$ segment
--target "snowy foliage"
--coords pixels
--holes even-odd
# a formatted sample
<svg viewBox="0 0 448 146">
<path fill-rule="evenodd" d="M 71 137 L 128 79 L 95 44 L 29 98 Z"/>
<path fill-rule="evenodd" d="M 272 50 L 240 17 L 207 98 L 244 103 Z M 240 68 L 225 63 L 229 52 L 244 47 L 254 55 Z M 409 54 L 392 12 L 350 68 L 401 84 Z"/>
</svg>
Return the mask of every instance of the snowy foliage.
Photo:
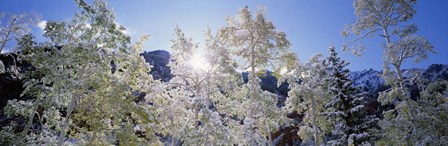
<svg viewBox="0 0 448 146">
<path fill-rule="evenodd" d="M 341 34 L 346 37 L 353 34 L 353 35 L 360 36 L 347 42 L 343 46 L 344 51 L 350 51 L 357 55 L 362 55 L 362 52 L 366 49 L 362 42 L 366 37 L 372 36 L 379 32 L 386 39 L 389 47 L 391 40 L 391 30 L 395 34 L 402 32 L 406 32 L 411 31 L 416 29 L 415 25 L 400 25 L 412 18 L 416 12 L 414 8 L 416 1 L 414 0 L 354 0 L 353 6 L 355 9 L 355 15 L 357 16 L 357 20 L 353 23 L 349 25 L 345 26 Z"/>
<path fill-rule="evenodd" d="M 401 144 L 411 144 L 414 139 L 413 137 L 419 135 L 421 129 L 419 129 L 418 116 L 420 114 L 419 107 L 420 101 L 411 100 L 410 90 L 409 86 L 418 83 L 419 74 L 411 78 L 405 78 L 402 71 L 402 65 L 406 60 L 413 59 L 414 63 L 418 63 L 423 60 L 428 58 L 428 53 L 435 53 L 431 44 L 423 37 L 417 35 L 417 26 L 408 22 L 416 13 L 415 5 L 418 1 L 412 0 L 355 0 L 354 5 L 355 9 L 355 13 L 358 17 L 355 23 L 347 26 L 343 32 L 343 36 L 347 36 L 351 33 L 361 36 L 344 45 L 344 49 L 349 50 L 357 50 L 365 48 L 353 43 L 360 43 L 367 36 L 379 33 L 385 40 L 383 69 L 383 77 L 387 85 L 392 87 L 384 92 L 379 93 L 378 101 L 384 105 L 394 105 L 393 109 L 384 112 L 384 118 L 381 125 L 385 132 L 382 143 L 403 145 Z M 394 73 L 390 67 L 391 65 L 393 67 Z M 352 44 L 350 48 L 347 44 Z"/>
<path fill-rule="evenodd" d="M 293 71 L 286 75 L 286 79 L 290 85 L 291 90 L 288 92 L 288 96 L 287 100 L 286 107 L 289 113 L 297 112 L 301 114 L 303 113 L 305 117 L 300 125 L 300 129 L 298 135 L 305 141 L 313 139 L 317 146 L 323 139 L 323 133 L 329 128 L 329 124 L 322 115 L 318 114 L 324 110 L 324 103 L 328 102 L 325 91 L 327 87 L 323 79 L 327 74 L 326 68 L 323 63 L 323 57 L 320 53 L 311 57 L 308 62 L 302 65 L 298 65 Z"/>
<path fill-rule="evenodd" d="M 4 62 L 0 60 L 0 74 L 5 72 L 6 71 L 5 67 L 3 63 Z"/>
<path fill-rule="evenodd" d="M 264 8 L 259 8 L 254 18 L 248 6 L 239 11 L 236 17 L 229 17 L 227 20 L 227 25 L 217 31 L 217 36 L 225 45 L 230 47 L 230 51 L 236 61 L 236 65 L 240 70 L 249 70 L 249 79 L 248 83 L 242 86 L 244 92 L 237 94 L 244 95 L 240 100 L 241 104 L 238 107 L 238 118 L 248 122 L 243 122 L 244 128 L 238 133 L 242 134 L 241 144 L 246 145 L 260 145 L 268 142 L 269 146 L 273 144 L 271 133 L 279 128 L 279 126 L 285 123 L 286 115 L 283 110 L 276 106 L 277 99 L 276 95 L 265 91 L 261 91 L 260 83 L 258 75 L 264 75 L 267 66 L 270 66 L 279 71 L 279 68 L 284 68 L 291 69 L 295 61 L 295 55 L 289 52 L 290 43 L 286 38 L 286 33 L 277 30 L 272 22 L 266 19 L 266 12 Z"/>
<path fill-rule="evenodd" d="M 23 37 L 25 35 L 31 32 L 31 30 L 30 26 L 37 24 L 41 18 L 41 17 L 38 13 L 34 12 L 15 14 L 1 13 L 0 11 L 0 53 L 3 53 L 4 50 L 9 48 L 8 52 L 9 51 L 13 51 L 13 47 L 7 45 L 11 45 L 14 41 L 19 39 Z M 6 20 L 6 22 L 2 22 L 2 20 Z"/>
<path fill-rule="evenodd" d="M 147 74 L 149 66 L 138 56 L 141 49 L 141 43 L 130 46 L 130 37 L 120 32 L 124 27 L 116 25 L 113 14 L 104 1 L 96 0 L 93 5 L 89 5 L 83 1 L 76 1 L 81 11 L 69 22 L 62 22 L 52 21 L 47 23 L 44 36 L 49 38 L 49 42 L 36 46 L 22 46 L 24 50 L 21 59 L 30 62 L 36 69 L 23 77 L 26 78 L 24 95 L 28 95 L 36 98 L 24 101 L 10 101 L 7 108 L 6 114 L 10 116 L 19 116 L 26 120 L 24 127 L 14 140 L 10 139 L 14 144 L 49 145 L 62 145 L 69 139 L 78 139 L 77 144 L 111 144 L 115 143 L 126 144 L 134 144 L 153 138 L 151 134 L 141 137 L 136 136 L 133 127 L 137 124 L 141 125 L 144 132 L 151 132 L 148 123 L 154 121 L 149 110 L 134 101 L 133 91 L 148 91 L 153 78 Z M 18 130 L 14 122 L 6 130 Z M 117 66 L 115 72 L 111 71 L 111 61 Z M 92 27 L 84 27 L 87 23 Z"/>
<path fill-rule="evenodd" d="M 436 65 L 425 71 L 417 69 L 401 70 L 404 61 L 411 60 L 417 63 L 428 58 L 429 54 L 435 52 L 432 45 L 423 37 L 417 35 L 417 26 L 408 22 L 415 14 L 415 0 L 355 0 L 354 4 L 357 20 L 343 30 L 343 36 L 357 35 L 357 37 L 343 45 L 343 49 L 361 55 L 364 48 L 361 42 L 368 36 L 378 34 L 385 39 L 384 69 L 381 78 L 378 71 L 370 70 L 352 73 L 346 68 L 348 64 L 338 56 L 334 47 L 329 48 L 330 56 L 325 58 L 320 54 L 314 55 L 305 63 L 300 63 L 296 55 L 289 50 L 291 45 L 284 32 L 278 30 L 267 17 L 265 8 L 261 7 L 254 14 L 247 6 L 240 10 L 236 16 L 226 18 L 226 25 L 213 32 L 209 27 L 204 31 L 205 41 L 202 46 L 187 37 L 178 26 L 174 29 L 171 50 L 171 60 L 164 60 L 172 74 L 166 81 L 154 80 L 149 66 L 141 56 L 143 42 L 150 37 L 144 34 L 139 41 L 132 43 L 125 27 L 118 24 L 112 11 L 104 0 L 95 0 L 90 3 L 83 0 L 76 0 L 79 10 L 71 21 L 41 21 L 39 27 L 45 26 L 43 35 L 46 40 L 42 43 L 36 43 L 28 27 L 38 21 L 40 16 L 34 13 L 1 15 L 7 21 L 0 26 L 0 52 L 10 46 L 12 38 L 16 39 L 18 52 L 12 62 L 0 61 L 0 75 L 12 72 L 22 81 L 24 89 L 20 98 L 8 100 L 1 114 L 0 145 L 275 145 L 288 134 L 281 130 L 287 129 L 301 140 L 301 145 L 448 145 L 448 83 L 444 77 L 447 73 L 446 66 Z M 273 75 L 279 78 L 278 83 L 286 81 L 290 88 L 285 106 L 279 102 L 279 95 L 263 90 L 260 78 L 266 75 L 267 70 L 272 70 Z M 24 71 L 13 65 L 18 62 L 30 64 Z M 294 115 L 294 122 L 286 116 Z M 369 97 L 363 91 L 370 90 Z M 242 76 L 243 71 L 248 80 Z"/>
<path fill-rule="evenodd" d="M 221 69 L 225 70 L 226 66 L 217 63 L 225 60 L 229 57 L 223 56 L 228 53 L 218 52 L 226 50 L 219 50 L 220 44 L 213 39 L 209 31 L 206 35 L 208 36 L 206 50 L 199 50 L 191 39 L 187 39 L 179 27 L 175 27 L 175 36 L 173 40 L 172 51 L 173 51 L 172 60 L 169 65 L 174 76 L 165 86 L 165 92 L 159 95 L 155 102 L 159 115 L 161 134 L 172 136 L 174 140 L 172 140 L 173 144 L 177 140 L 181 140 L 183 144 L 192 145 L 199 145 L 220 144 L 231 143 L 234 141 L 230 135 L 230 129 L 224 123 L 227 117 L 222 117 L 213 107 L 216 99 L 222 102 L 227 102 L 226 98 L 218 99 L 215 96 L 223 97 L 219 85 L 219 78 L 223 78 L 224 73 L 217 72 Z M 207 52 L 201 59 L 202 62 L 192 62 L 194 54 L 201 51 Z M 194 65 L 207 65 L 200 68 Z M 222 87 L 226 87 L 222 83 Z"/>
<path fill-rule="evenodd" d="M 389 119 L 381 122 L 385 132 L 383 138 L 378 142 L 379 144 L 394 145 L 412 144 L 421 145 L 446 145 L 448 142 L 446 134 L 447 128 L 446 122 L 447 118 L 446 115 L 448 110 L 447 101 L 448 94 L 447 85 L 448 85 L 446 81 L 438 81 L 429 84 L 421 93 L 421 97 L 415 102 L 413 106 L 418 112 L 415 116 L 413 121 L 409 120 L 409 116 L 402 114 L 406 109 L 399 106 L 406 106 L 404 103 L 400 104 L 394 109 L 385 113 L 385 118 Z M 416 127 L 414 130 L 412 126 L 413 123 Z"/>
</svg>

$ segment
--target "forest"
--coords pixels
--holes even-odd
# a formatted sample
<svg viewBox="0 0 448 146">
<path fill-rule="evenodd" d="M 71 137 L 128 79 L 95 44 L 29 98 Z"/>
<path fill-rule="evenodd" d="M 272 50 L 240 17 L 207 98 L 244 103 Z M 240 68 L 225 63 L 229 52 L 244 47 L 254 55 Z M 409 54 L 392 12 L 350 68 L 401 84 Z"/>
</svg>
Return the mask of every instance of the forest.
<svg viewBox="0 0 448 146">
<path fill-rule="evenodd" d="M 341 37 L 353 38 L 338 47 L 329 44 L 328 51 L 314 55 L 306 60 L 300 59 L 287 38 L 287 33 L 277 29 L 274 22 L 267 18 L 268 11 L 263 7 L 255 8 L 243 7 L 233 16 L 221 19 L 227 23 L 220 28 L 204 28 L 204 42 L 198 42 L 183 31 L 180 26 L 173 28 L 171 44 L 170 51 L 159 50 L 145 51 L 144 43 L 152 38 L 150 34 L 135 38 L 126 33 L 126 27 L 116 22 L 116 14 L 105 0 L 75 0 L 78 8 L 75 15 L 69 20 L 48 20 L 43 30 L 44 41 L 38 41 L 30 28 L 42 20 L 38 12 L 16 14 L 0 12 L 0 124 L 0 145 L 167 145 L 171 146 L 190 145 L 316 145 L 354 146 L 359 145 L 448 145 L 448 64 L 434 64 L 425 69 L 407 69 L 402 67 L 405 62 L 419 63 L 429 59 L 428 55 L 437 53 L 433 46 L 425 37 L 418 34 L 418 26 L 410 21 L 416 13 L 416 0 L 353 0 L 353 7 L 357 19 L 342 28 Z M 383 66 L 382 70 L 349 71 L 347 60 L 338 55 L 345 51 L 357 56 L 370 48 L 365 46 L 365 42 L 378 37 L 383 43 L 381 62 Z M 13 51 L 5 52 L 7 47 L 12 47 Z"/>
</svg>

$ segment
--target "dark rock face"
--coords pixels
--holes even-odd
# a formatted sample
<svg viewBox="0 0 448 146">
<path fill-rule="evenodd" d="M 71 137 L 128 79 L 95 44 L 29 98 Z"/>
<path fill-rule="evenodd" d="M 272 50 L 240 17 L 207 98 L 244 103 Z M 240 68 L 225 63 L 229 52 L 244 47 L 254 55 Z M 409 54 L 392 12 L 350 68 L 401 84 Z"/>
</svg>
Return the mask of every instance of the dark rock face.
<svg viewBox="0 0 448 146">
<path fill-rule="evenodd" d="M 264 77 L 260 77 L 261 81 L 260 83 L 261 85 L 261 89 L 265 91 L 268 91 L 277 95 L 278 99 L 277 106 L 282 107 L 280 106 L 284 106 L 286 99 L 287 95 L 288 97 L 289 88 L 289 84 L 285 82 L 284 82 L 279 85 L 277 84 L 278 82 L 277 78 L 274 75 L 273 77 L 273 73 L 269 71 L 266 71 L 266 73 Z M 242 74 L 243 80 L 246 84 L 248 81 L 248 74 L 250 73 L 244 72 Z"/>
<path fill-rule="evenodd" d="M 154 79 L 159 80 L 166 82 L 170 80 L 172 78 L 172 74 L 170 72 L 170 68 L 167 66 L 170 60 L 171 55 L 170 54 L 170 53 L 164 50 L 155 50 L 157 51 L 152 51 L 148 52 L 146 51 L 142 53 L 141 54 L 147 62 L 151 65 L 152 65 L 151 69 L 150 74 L 152 74 Z"/>
<path fill-rule="evenodd" d="M 10 53 L 6 53 L 4 54 L 0 54 L 0 59 L 3 63 L 5 67 L 5 72 L 0 74 L 0 115 L 3 114 L 3 109 L 6 105 L 8 100 L 17 99 L 22 99 L 20 96 L 23 90 L 24 90 L 23 85 L 23 83 L 19 78 L 18 74 L 23 73 L 27 70 L 30 69 L 31 65 L 27 63 L 17 61 L 17 55 L 15 54 Z"/>
<path fill-rule="evenodd" d="M 288 126 L 290 127 L 281 128 L 280 130 L 273 133 L 272 134 L 273 141 L 274 145 L 283 146 L 289 145 L 290 146 L 299 145 L 302 141 L 297 134 L 297 133 L 299 130 L 299 126 Z"/>
<path fill-rule="evenodd" d="M 429 81 L 442 80 L 447 80 L 448 82 L 448 65 L 444 64 L 432 64 L 424 71 L 422 76 L 426 79 L 431 80 Z"/>
</svg>

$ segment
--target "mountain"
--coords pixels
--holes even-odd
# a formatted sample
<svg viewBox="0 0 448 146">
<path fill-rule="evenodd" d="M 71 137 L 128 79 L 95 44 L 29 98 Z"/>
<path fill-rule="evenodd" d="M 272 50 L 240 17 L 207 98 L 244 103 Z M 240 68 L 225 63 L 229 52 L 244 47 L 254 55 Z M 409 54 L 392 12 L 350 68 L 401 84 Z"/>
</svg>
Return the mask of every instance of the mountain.
<svg viewBox="0 0 448 146">
<path fill-rule="evenodd" d="M 376 97 L 378 92 L 386 90 L 389 87 L 385 85 L 385 81 L 381 78 L 382 71 L 378 71 L 373 69 L 368 69 L 360 71 L 354 71 L 350 73 L 350 77 L 353 81 L 353 85 L 356 86 L 363 91 L 370 93 L 372 96 Z M 157 50 L 155 51 L 146 51 L 141 54 L 150 65 L 152 65 L 151 72 L 149 72 L 153 75 L 154 79 L 159 79 L 165 82 L 168 81 L 173 77 L 167 64 L 169 63 L 171 55 L 167 51 L 163 50 Z M 416 68 L 406 69 L 402 70 L 404 78 L 412 78 L 417 74 L 425 79 L 430 81 L 437 80 L 448 80 L 448 65 L 442 64 L 432 64 L 426 69 L 422 69 Z M 265 77 L 261 77 L 261 87 L 262 89 L 279 95 L 279 98 L 286 98 L 289 90 L 288 86 L 285 82 L 279 86 L 276 85 L 278 79 L 274 77 L 271 72 L 267 71 Z M 247 82 L 247 72 L 243 72 L 242 75 L 244 81 Z"/>
<path fill-rule="evenodd" d="M 350 77 L 353 81 L 353 84 L 363 91 L 370 93 L 376 97 L 378 92 L 386 90 L 388 88 L 385 84 L 385 80 L 381 78 L 382 71 L 372 70 L 374 69 L 367 69 L 369 70 L 355 71 L 351 72 Z M 415 68 L 407 69 L 402 70 L 404 79 L 414 78 L 416 75 L 420 76 L 424 80 L 430 81 L 443 80 L 448 80 L 448 65 L 442 64 L 432 64 L 426 69 Z M 411 90 L 414 90 L 415 87 L 411 87 Z"/>
<path fill-rule="evenodd" d="M 422 74 L 423 78 L 427 79 L 431 81 L 436 80 L 448 80 L 448 65 L 446 64 L 433 64 L 427 68 Z"/>
<path fill-rule="evenodd" d="M 159 79 L 165 82 L 169 81 L 172 77 L 172 75 L 170 72 L 170 68 L 167 66 L 170 60 L 171 55 L 170 54 L 170 53 L 164 50 L 157 50 L 153 51 L 146 52 L 148 51 L 146 51 L 140 54 L 140 55 L 144 57 L 145 61 L 151 65 L 151 69 L 150 74 L 152 74 L 154 79 Z"/>
<path fill-rule="evenodd" d="M 359 87 L 360 90 L 364 92 L 369 92 L 367 93 L 373 94 L 377 93 L 377 91 L 383 90 L 385 82 L 381 77 L 382 72 L 371 69 L 367 69 L 369 70 L 357 71 L 355 71 L 351 72 L 349 76 L 352 80 L 353 81 L 353 85 Z"/>
</svg>

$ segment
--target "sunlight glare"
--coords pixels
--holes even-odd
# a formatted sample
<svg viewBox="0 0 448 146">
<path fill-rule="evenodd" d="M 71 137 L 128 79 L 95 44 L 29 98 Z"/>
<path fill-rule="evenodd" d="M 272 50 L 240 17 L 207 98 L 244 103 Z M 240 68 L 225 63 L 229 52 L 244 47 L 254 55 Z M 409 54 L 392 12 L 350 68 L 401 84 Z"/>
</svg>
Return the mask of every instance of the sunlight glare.
<svg viewBox="0 0 448 146">
<path fill-rule="evenodd" d="M 197 54 L 195 55 L 191 58 L 190 63 L 191 64 L 193 68 L 204 71 L 208 69 L 209 68 L 209 64 L 206 60 L 202 55 Z"/>
</svg>

